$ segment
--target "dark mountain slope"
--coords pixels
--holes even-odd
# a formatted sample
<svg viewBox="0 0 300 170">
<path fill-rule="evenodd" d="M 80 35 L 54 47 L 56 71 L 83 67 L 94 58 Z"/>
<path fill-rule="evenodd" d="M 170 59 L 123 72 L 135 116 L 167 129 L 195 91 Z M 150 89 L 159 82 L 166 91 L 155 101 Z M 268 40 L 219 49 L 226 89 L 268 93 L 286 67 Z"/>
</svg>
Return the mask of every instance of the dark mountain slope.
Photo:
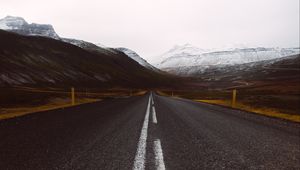
<svg viewBox="0 0 300 170">
<path fill-rule="evenodd" d="M 27 86 L 51 86 L 60 87 L 71 86 L 94 87 L 147 87 L 168 86 L 174 79 L 168 75 L 159 74 L 143 67 L 133 60 L 129 58 L 123 53 L 116 51 L 112 53 L 101 53 L 88 51 L 73 45 L 57 40 L 49 38 L 36 36 L 24 36 L 13 33 L 0 30 L 0 86 L 14 86 L 18 85 Z"/>
<path fill-rule="evenodd" d="M 280 87 L 291 86 L 299 88 L 300 78 L 300 55 L 295 55 L 276 59 L 263 61 L 250 63 L 231 66 L 216 67 L 207 69 L 205 71 L 192 74 L 192 76 L 197 77 L 199 84 L 212 88 L 213 87 L 225 88 L 230 87 L 249 87 L 272 86 L 276 86 Z"/>
<path fill-rule="evenodd" d="M 292 55 L 294 56 L 282 57 L 284 58 L 263 61 L 244 64 L 237 65 L 233 66 L 229 66 L 219 67 L 208 69 L 205 72 L 198 74 L 202 77 L 209 77 L 221 80 L 221 79 L 226 80 L 233 80 L 237 79 L 246 80 L 254 80 L 277 79 L 281 78 L 284 79 L 292 79 L 296 76 L 299 76 L 300 59 L 300 55 Z"/>
</svg>

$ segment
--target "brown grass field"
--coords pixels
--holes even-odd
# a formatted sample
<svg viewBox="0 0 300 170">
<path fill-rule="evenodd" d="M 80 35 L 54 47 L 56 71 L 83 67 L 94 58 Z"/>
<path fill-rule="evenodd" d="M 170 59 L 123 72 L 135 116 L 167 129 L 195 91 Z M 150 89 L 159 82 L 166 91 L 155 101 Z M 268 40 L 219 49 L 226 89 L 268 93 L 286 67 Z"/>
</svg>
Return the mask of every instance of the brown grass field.
<svg viewBox="0 0 300 170">
<path fill-rule="evenodd" d="M 283 87 L 282 85 L 258 86 L 247 88 L 243 88 L 237 89 L 237 100 L 236 109 L 245 110 L 251 112 L 268 116 L 280 118 L 293 121 L 300 122 L 300 90 L 297 84 Z M 0 120 L 32 113 L 48 110 L 72 106 L 71 101 L 71 89 L 47 88 L 13 87 L 15 88 L 0 88 Z M 198 90 L 194 89 L 184 90 L 167 90 L 155 89 L 161 95 L 177 97 L 190 99 L 195 101 L 231 107 L 232 93 L 232 89 L 228 89 L 211 90 L 202 88 Z M 93 89 L 79 89 L 75 88 L 76 105 L 98 101 L 108 98 L 131 96 L 144 94 L 148 91 L 140 89 L 133 90 L 129 89 Z"/>
<path fill-rule="evenodd" d="M 294 86 L 278 86 L 274 85 L 270 86 L 261 86 L 249 88 L 245 88 L 237 89 L 237 98 L 236 109 L 243 110 L 267 116 L 275 117 L 297 122 L 300 122 L 300 92 L 299 85 L 295 84 Z M 160 95 L 170 96 L 177 97 L 190 99 L 196 101 L 225 106 L 226 107 L 231 107 L 232 101 L 232 89 L 225 89 L 213 90 L 204 89 L 200 90 L 174 90 L 172 91 L 168 90 L 164 90 L 158 91 Z"/>
<path fill-rule="evenodd" d="M 27 114 L 49 110 L 68 107 L 74 106 L 71 101 L 71 89 L 45 88 L 41 88 L 19 87 L 14 88 L 0 88 L 0 119 L 6 119 L 24 115 Z M 75 105 L 89 103 L 103 100 L 103 99 L 128 96 L 141 95 L 147 91 L 141 90 L 119 89 L 100 90 L 98 89 L 75 89 Z"/>
</svg>

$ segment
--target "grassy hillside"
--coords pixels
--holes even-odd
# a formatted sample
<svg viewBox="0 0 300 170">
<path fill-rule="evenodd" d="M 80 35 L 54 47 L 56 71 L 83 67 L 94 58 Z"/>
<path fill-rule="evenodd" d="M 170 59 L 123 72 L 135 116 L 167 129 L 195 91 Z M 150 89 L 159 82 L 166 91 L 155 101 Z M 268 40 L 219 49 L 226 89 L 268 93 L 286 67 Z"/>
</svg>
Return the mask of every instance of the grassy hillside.
<svg viewBox="0 0 300 170">
<path fill-rule="evenodd" d="M 0 87 L 18 86 L 51 87 L 68 87 L 72 86 L 79 87 L 95 87 L 99 88 L 124 87 L 130 87 L 134 88 L 143 87 L 143 88 L 163 86 L 168 86 L 170 82 L 175 81 L 175 78 L 166 74 L 154 72 L 143 67 L 123 53 L 117 51 L 105 53 L 100 53 L 96 51 L 85 50 L 81 48 L 61 41 L 43 37 L 31 36 L 24 36 L 0 30 L 0 60 L 1 64 L 0 71 Z"/>
</svg>

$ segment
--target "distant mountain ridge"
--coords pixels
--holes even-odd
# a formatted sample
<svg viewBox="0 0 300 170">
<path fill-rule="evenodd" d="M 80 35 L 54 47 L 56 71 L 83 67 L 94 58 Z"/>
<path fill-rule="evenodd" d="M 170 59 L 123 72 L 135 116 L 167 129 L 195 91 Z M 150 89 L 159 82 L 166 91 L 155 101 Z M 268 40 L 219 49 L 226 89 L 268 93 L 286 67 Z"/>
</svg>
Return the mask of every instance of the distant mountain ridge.
<svg viewBox="0 0 300 170">
<path fill-rule="evenodd" d="M 162 73 L 157 72 L 150 64 L 145 65 L 146 61 L 142 64 L 143 59 L 132 50 L 128 53 L 129 49 L 123 48 L 122 50 L 111 48 L 101 45 L 96 45 L 86 41 L 68 38 L 63 38 L 59 36 L 51 25 L 43 24 L 28 24 L 22 17 L 16 17 L 8 16 L 0 20 L 0 33 L 1 37 L 0 42 L 0 59 L 1 63 L 0 74 L 0 86 L 29 85 L 45 85 L 49 86 L 66 85 L 91 86 L 106 87 L 110 86 L 129 87 L 148 87 L 167 83 L 169 78 L 173 80 L 172 76 Z"/>
<path fill-rule="evenodd" d="M 254 48 L 250 48 L 222 50 L 207 50 L 198 48 L 189 44 L 181 46 L 176 46 L 161 56 L 162 60 L 156 65 L 158 68 L 171 73 L 181 75 L 189 75 L 189 73 L 197 71 L 202 71 L 211 67 L 226 66 L 232 66 L 232 65 L 249 63 L 275 59 L 297 54 L 300 54 L 300 48 L 266 48 L 260 47 Z"/>
<path fill-rule="evenodd" d="M 117 53 L 117 51 L 121 51 L 125 53 L 128 57 L 134 60 L 143 66 L 147 67 L 146 68 L 158 71 L 158 69 L 154 67 L 138 55 L 134 51 L 124 48 L 116 49 L 107 47 L 101 44 L 94 44 L 83 40 L 79 40 L 70 38 L 63 38 L 58 35 L 55 31 L 52 25 L 46 24 L 34 24 L 36 23 L 28 24 L 22 17 L 18 17 L 8 16 L 0 20 L 0 29 L 24 35 L 35 36 L 41 36 L 48 37 L 63 41 L 74 45 L 84 49 L 99 53 L 106 54 Z"/>
<path fill-rule="evenodd" d="M 55 31 L 52 25 L 46 24 L 38 24 L 34 23 L 28 24 L 24 19 L 20 17 L 6 16 L 5 18 L 1 19 L 0 20 L 0 29 L 6 30 L 17 33 L 25 35 L 40 36 L 50 37 L 56 39 L 61 39 Z"/>
</svg>

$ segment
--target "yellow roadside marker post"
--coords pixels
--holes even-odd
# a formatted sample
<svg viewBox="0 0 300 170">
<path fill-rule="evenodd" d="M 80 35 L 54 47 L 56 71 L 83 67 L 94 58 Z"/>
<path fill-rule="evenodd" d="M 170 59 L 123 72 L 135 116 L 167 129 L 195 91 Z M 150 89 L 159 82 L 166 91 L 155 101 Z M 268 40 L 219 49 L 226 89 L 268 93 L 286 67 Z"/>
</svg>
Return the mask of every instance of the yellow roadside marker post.
<svg viewBox="0 0 300 170">
<path fill-rule="evenodd" d="M 72 105 L 75 105 L 75 90 L 72 86 L 71 91 L 71 95 Z"/>
<path fill-rule="evenodd" d="M 232 107 L 235 108 L 236 106 L 236 93 L 237 93 L 236 89 L 234 89 L 232 95 Z"/>
</svg>

